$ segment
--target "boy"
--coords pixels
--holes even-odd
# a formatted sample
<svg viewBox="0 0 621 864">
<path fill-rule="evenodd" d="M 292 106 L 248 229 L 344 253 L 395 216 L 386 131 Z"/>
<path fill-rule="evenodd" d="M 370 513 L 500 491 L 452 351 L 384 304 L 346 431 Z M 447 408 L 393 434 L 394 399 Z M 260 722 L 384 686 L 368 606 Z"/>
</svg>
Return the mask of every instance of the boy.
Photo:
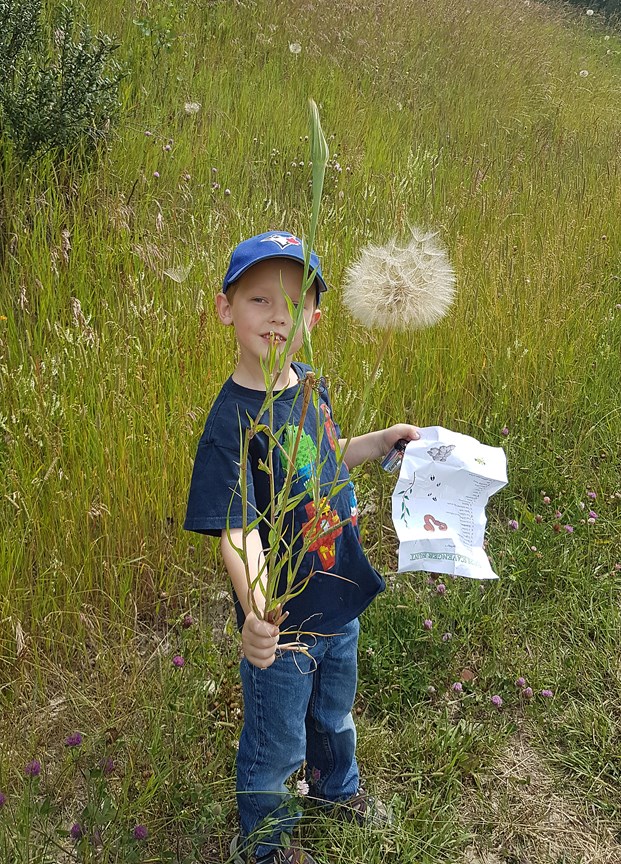
<svg viewBox="0 0 621 864">
<path fill-rule="evenodd" d="M 234 327 L 239 350 L 237 366 L 213 405 L 199 443 L 191 482 L 185 529 L 220 537 L 223 559 L 232 584 L 244 656 L 240 665 L 244 703 L 244 723 L 237 756 L 237 797 L 242 834 L 232 842 L 236 860 L 270 864 L 316 864 L 308 852 L 290 844 L 287 836 L 301 814 L 291 812 L 291 801 L 284 782 L 304 763 L 312 794 L 328 805 L 344 804 L 359 821 L 379 815 L 381 807 L 361 790 L 355 756 L 356 734 L 351 713 L 356 692 L 358 616 L 385 586 L 382 577 L 369 563 L 359 542 L 354 491 L 347 470 L 370 458 L 382 458 L 399 439 L 418 439 L 418 429 L 405 423 L 351 439 L 341 466 L 338 486 L 322 502 L 320 528 L 312 496 L 305 495 L 296 506 L 287 536 L 310 530 L 314 536 L 296 578 L 299 582 L 312 573 L 303 591 L 287 602 L 280 628 L 252 612 L 244 566 L 234 547 L 242 545 L 242 506 L 239 491 L 240 429 L 258 414 L 266 392 L 261 361 L 267 358 L 271 344 L 284 345 L 293 324 L 283 290 L 295 305 L 300 299 L 304 259 L 301 240 L 285 232 L 268 232 L 242 242 L 234 249 L 216 305 L 221 324 Z M 303 493 L 313 467 L 321 465 L 321 488 L 329 489 L 337 471 L 337 439 L 342 450 L 346 442 L 331 417 L 331 406 L 324 382 L 320 382 L 318 413 L 311 399 L 302 434 L 308 469 L 296 459 L 297 473 L 291 494 Z M 273 429 L 290 428 L 282 437 L 283 445 L 297 436 L 302 404 L 302 382 L 309 367 L 292 360 L 302 341 L 301 330 L 295 336 L 277 382 Z M 271 477 L 261 468 L 269 450 L 264 434 L 251 438 L 248 471 L 248 521 L 268 509 Z M 316 280 L 306 293 L 303 314 L 309 332 L 320 320 L 319 297 L 327 290 L 316 254 L 311 253 L 310 264 Z M 252 579 L 258 575 L 270 527 L 262 524 L 248 535 L 247 547 Z M 276 492 L 282 487 L 286 465 L 274 452 L 274 480 Z M 306 652 L 287 650 L 284 646 L 300 638 L 306 642 Z M 260 611 L 266 603 L 258 585 L 253 597 Z"/>
</svg>

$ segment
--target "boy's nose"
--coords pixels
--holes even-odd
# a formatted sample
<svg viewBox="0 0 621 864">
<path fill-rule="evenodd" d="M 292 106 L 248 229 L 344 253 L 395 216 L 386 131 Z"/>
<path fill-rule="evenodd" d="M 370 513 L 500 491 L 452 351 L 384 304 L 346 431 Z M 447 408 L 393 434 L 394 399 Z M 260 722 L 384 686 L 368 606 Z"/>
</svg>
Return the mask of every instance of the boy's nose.
<svg viewBox="0 0 621 864">
<path fill-rule="evenodd" d="M 288 308 L 284 302 L 281 304 L 276 304 L 272 309 L 271 319 L 274 323 L 285 324 L 290 318 Z"/>
</svg>

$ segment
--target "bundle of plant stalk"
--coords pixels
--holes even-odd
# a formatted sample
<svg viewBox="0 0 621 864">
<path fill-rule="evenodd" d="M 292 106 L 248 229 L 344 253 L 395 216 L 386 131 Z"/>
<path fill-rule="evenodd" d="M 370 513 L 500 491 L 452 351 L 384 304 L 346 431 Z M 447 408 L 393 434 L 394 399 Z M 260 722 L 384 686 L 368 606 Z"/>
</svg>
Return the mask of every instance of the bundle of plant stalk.
<svg viewBox="0 0 621 864">
<path fill-rule="evenodd" d="M 292 323 L 285 345 L 271 341 L 267 357 L 261 363 L 265 386 L 265 397 L 256 417 L 250 417 L 248 426 L 240 429 L 240 475 L 238 487 L 233 494 L 240 496 L 242 511 L 242 546 L 236 546 L 232 539 L 227 519 L 227 537 L 244 564 L 251 608 L 254 614 L 279 626 L 287 616 L 283 610 L 287 602 L 304 590 L 315 570 L 298 580 L 301 564 L 311 545 L 346 524 L 350 519 L 331 524 L 324 532 L 320 526 L 323 501 L 346 486 L 350 480 L 338 481 L 343 458 L 337 447 L 337 470 L 335 479 L 327 486 L 322 487 L 321 476 L 325 460 L 320 460 L 321 446 L 317 448 L 316 462 L 310 468 L 310 479 L 302 492 L 294 493 L 293 486 L 298 474 L 298 456 L 304 433 L 304 425 L 312 399 L 317 419 L 316 439 L 319 446 L 324 432 L 318 405 L 318 392 L 320 377 L 312 370 L 307 371 L 301 387 L 302 405 L 297 427 L 285 426 L 274 429 L 274 406 L 280 395 L 276 387 L 296 334 L 302 330 L 304 360 L 312 367 L 313 357 L 310 335 L 304 319 L 304 302 L 307 291 L 314 288 L 316 270 L 310 270 L 310 257 L 317 227 L 325 170 L 329 155 L 316 104 L 310 99 L 311 129 L 312 195 L 311 223 L 308 237 L 303 239 L 304 259 L 303 276 L 299 300 L 296 306 L 283 289 Z M 267 439 L 267 455 L 260 467 L 268 475 L 270 488 L 268 510 L 249 516 L 248 483 L 248 464 L 251 440 L 260 433 Z M 307 494 L 312 499 L 314 514 L 306 525 L 307 530 L 287 536 L 288 516 Z M 268 542 L 254 578 L 248 555 L 247 540 L 249 534 L 261 526 L 267 527 Z M 281 490 L 275 489 L 274 458 L 282 459 L 286 467 L 285 478 Z M 296 640 L 285 647 L 305 650 L 300 638 L 304 634 L 298 630 Z M 264 597 L 263 609 L 258 606 L 255 592 L 258 587 Z M 291 441 L 290 429 L 295 429 L 295 435 Z"/>
</svg>

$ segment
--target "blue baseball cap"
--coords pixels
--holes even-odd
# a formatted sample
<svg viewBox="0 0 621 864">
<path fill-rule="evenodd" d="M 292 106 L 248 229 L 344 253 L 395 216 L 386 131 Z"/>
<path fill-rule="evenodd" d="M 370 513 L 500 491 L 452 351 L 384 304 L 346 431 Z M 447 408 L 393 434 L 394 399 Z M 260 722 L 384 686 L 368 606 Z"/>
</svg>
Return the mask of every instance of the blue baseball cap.
<svg viewBox="0 0 621 864">
<path fill-rule="evenodd" d="M 269 231 L 255 236 L 243 241 L 233 250 L 228 269 L 224 278 L 222 289 L 223 294 L 234 283 L 252 266 L 261 261 L 276 258 L 287 258 L 298 262 L 304 266 L 304 254 L 301 240 L 288 232 Z M 319 259 L 315 252 L 311 250 L 310 261 L 311 272 L 316 270 L 315 276 L 317 287 L 317 303 L 319 303 L 320 293 L 327 291 L 327 286 L 322 276 Z"/>
</svg>

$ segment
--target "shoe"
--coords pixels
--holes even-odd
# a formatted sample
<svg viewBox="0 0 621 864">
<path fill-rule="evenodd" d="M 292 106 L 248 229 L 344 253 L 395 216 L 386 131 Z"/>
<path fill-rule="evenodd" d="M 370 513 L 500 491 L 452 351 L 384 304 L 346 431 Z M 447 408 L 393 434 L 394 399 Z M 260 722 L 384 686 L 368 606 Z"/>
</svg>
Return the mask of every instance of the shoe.
<svg viewBox="0 0 621 864">
<path fill-rule="evenodd" d="M 371 796 L 361 788 L 355 795 L 334 805 L 334 811 L 340 817 L 348 821 L 355 822 L 362 826 L 371 826 L 379 828 L 391 826 L 393 819 L 393 814 L 382 800 Z"/>
<path fill-rule="evenodd" d="M 230 860 L 236 864 L 318 864 L 314 858 L 306 851 L 297 846 L 281 847 L 276 848 L 273 852 L 263 857 L 259 858 L 255 856 L 246 857 L 243 852 L 238 851 L 240 838 L 237 834 L 233 839 L 230 846 Z"/>
</svg>

